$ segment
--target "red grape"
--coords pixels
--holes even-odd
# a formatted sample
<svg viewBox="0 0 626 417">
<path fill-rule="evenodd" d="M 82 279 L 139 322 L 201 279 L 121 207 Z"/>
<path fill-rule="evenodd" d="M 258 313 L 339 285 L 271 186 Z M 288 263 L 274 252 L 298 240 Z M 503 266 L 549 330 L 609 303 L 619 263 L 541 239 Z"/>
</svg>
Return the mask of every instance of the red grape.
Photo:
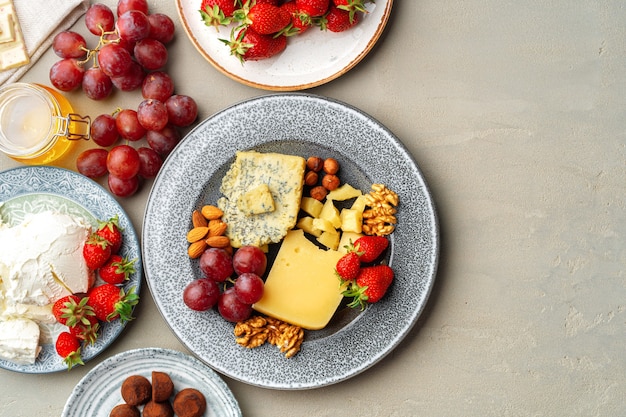
<svg viewBox="0 0 626 417">
<path fill-rule="evenodd" d="M 163 158 L 167 157 L 179 142 L 181 138 L 180 133 L 173 125 L 168 125 L 160 131 L 148 131 L 146 134 L 146 138 L 149 146 L 157 152 Z"/>
<path fill-rule="evenodd" d="M 110 174 L 121 180 L 128 180 L 138 175 L 140 167 L 140 158 L 136 149 L 128 145 L 118 145 L 110 150 L 107 157 L 107 168 Z"/>
<path fill-rule="evenodd" d="M 137 149 L 140 159 L 140 166 L 139 175 L 144 178 L 151 178 L 155 177 L 158 173 L 163 163 L 163 161 L 159 154 L 151 148 L 147 147 L 141 147 Z"/>
<path fill-rule="evenodd" d="M 129 10 L 120 15 L 116 24 L 118 32 L 121 38 L 125 39 L 130 42 L 136 42 L 149 36 L 150 30 L 150 24 L 146 14 L 137 10 Z"/>
<path fill-rule="evenodd" d="M 137 10 L 143 12 L 144 14 L 148 14 L 148 4 L 146 0 L 119 0 L 117 6 L 117 13 L 118 17 L 124 13 L 130 10 Z"/>
<path fill-rule="evenodd" d="M 68 92 L 77 89 L 81 85 L 85 71 L 84 69 L 75 58 L 66 58 L 53 64 L 48 75 L 53 86 L 62 91 Z"/>
<path fill-rule="evenodd" d="M 264 252 L 259 247 L 253 246 L 242 246 L 233 254 L 233 263 L 234 271 L 239 275 L 246 273 L 253 273 L 262 277 L 265 272 L 267 264 L 267 258 Z"/>
<path fill-rule="evenodd" d="M 264 291 L 264 282 L 257 274 L 251 273 L 243 273 L 235 280 L 234 288 L 238 299 L 243 303 L 252 305 L 262 298 Z"/>
<path fill-rule="evenodd" d="M 142 83 L 142 95 L 145 100 L 151 98 L 164 102 L 173 94 L 174 86 L 172 79 L 166 72 L 160 71 L 155 71 L 147 74 Z"/>
<path fill-rule="evenodd" d="M 76 159 L 76 166 L 79 173 L 90 178 L 97 178 L 106 175 L 108 171 L 106 163 L 108 152 L 107 150 L 100 148 L 94 148 L 83 151 Z"/>
<path fill-rule="evenodd" d="M 116 126 L 116 120 L 112 115 L 106 114 L 101 114 L 92 121 L 90 129 L 90 136 L 93 141 L 100 146 L 105 147 L 111 146 L 117 141 L 120 136 Z"/>
<path fill-rule="evenodd" d="M 115 28 L 115 17 L 111 9 L 107 6 L 101 3 L 96 3 L 89 7 L 85 15 L 85 24 L 88 30 L 93 34 L 100 37 L 104 32 L 112 32 Z"/>
<path fill-rule="evenodd" d="M 112 77 L 112 81 L 114 86 L 123 91 L 131 91 L 135 90 L 141 86 L 145 77 L 145 73 L 142 67 L 137 62 L 133 61 L 130 66 L 129 71 L 125 74 L 118 77 Z"/>
<path fill-rule="evenodd" d="M 183 302 L 191 309 L 197 311 L 205 311 L 211 309 L 217 304 L 220 294 L 220 290 L 218 285 L 215 281 L 205 278 L 201 278 L 193 281 L 186 286 L 183 292 Z"/>
<path fill-rule="evenodd" d="M 81 58 L 86 56 L 87 49 L 86 42 L 83 36 L 76 32 L 70 31 L 62 31 L 55 36 L 53 40 L 52 47 L 56 55 L 62 58 Z"/>
<path fill-rule="evenodd" d="M 130 109 L 123 109 L 116 115 L 116 126 L 118 131 L 122 138 L 131 141 L 138 141 L 146 135 L 146 130 L 140 123 L 137 117 L 137 111 Z"/>
<path fill-rule="evenodd" d="M 134 56 L 137 62 L 144 68 L 148 70 L 156 70 L 163 67 L 167 62 L 168 56 L 167 48 L 162 43 L 157 40 L 149 38 L 145 38 L 137 42 L 134 47 Z"/>
<path fill-rule="evenodd" d="M 251 305 L 243 303 L 238 299 L 235 293 L 234 287 L 230 287 L 221 294 L 218 301 L 218 311 L 224 319 L 230 322 L 239 322 L 247 319 L 251 316 L 252 310 Z"/>
<path fill-rule="evenodd" d="M 100 48 L 98 52 L 98 62 L 104 73 L 111 77 L 118 77 L 127 74 L 129 71 L 133 61 L 130 53 L 117 43 L 108 43 Z"/>
<path fill-rule="evenodd" d="M 150 24 L 150 38 L 155 39 L 159 41 L 164 44 L 169 43 L 173 39 L 175 31 L 175 27 L 174 23 L 170 17 L 164 14 L 160 13 L 154 13 L 148 15 L 148 19 Z"/>
<path fill-rule="evenodd" d="M 82 83 L 83 91 L 87 97 L 93 100 L 101 100 L 107 97 L 112 93 L 113 85 L 110 77 L 105 74 L 100 67 L 91 67 L 85 71 Z"/>
<path fill-rule="evenodd" d="M 137 191 L 139 187 L 139 178 L 136 176 L 129 179 L 120 179 L 110 174 L 108 177 L 108 185 L 111 192 L 115 195 L 119 197 L 128 197 L 134 195 Z"/>
<path fill-rule="evenodd" d="M 166 108 L 167 106 L 169 120 L 173 125 L 181 127 L 189 126 L 196 118 L 198 113 L 197 104 L 191 97 L 184 95 L 173 95 L 165 102 Z"/>
<path fill-rule="evenodd" d="M 206 277 L 218 282 L 223 282 L 233 274 L 232 258 L 230 254 L 223 249 L 217 248 L 210 248 L 205 250 L 201 256 L 199 262 L 200 269 L 204 273 Z"/>
<path fill-rule="evenodd" d="M 166 107 L 161 101 L 153 99 L 145 99 L 139 105 L 137 111 L 137 117 L 140 124 L 147 130 L 160 131 L 167 125 L 168 119 L 168 115 Z"/>
</svg>

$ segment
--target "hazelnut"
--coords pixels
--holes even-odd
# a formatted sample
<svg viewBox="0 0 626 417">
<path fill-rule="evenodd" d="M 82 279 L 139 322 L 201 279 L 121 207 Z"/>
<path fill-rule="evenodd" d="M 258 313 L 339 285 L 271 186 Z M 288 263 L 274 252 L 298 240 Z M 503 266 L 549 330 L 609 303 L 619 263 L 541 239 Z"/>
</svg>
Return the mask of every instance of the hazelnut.
<svg viewBox="0 0 626 417">
<path fill-rule="evenodd" d="M 330 191 L 335 190 L 340 184 L 340 180 L 338 176 L 330 174 L 328 174 L 323 177 L 322 182 L 322 186 L 326 189 Z"/>
<path fill-rule="evenodd" d="M 304 183 L 308 186 L 313 186 L 317 184 L 319 178 L 317 173 L 313 171 L 308 171 L 305 175 L 304 179 Z"/>
<path fill-rule="evenodd" d="M 328 158 L 324 160 L 323 167 L 324 172 L 328 174 L 333 174 L 333 175 L 337 173 L 339 169 L 339 164 L 337 160 L 333 158 Z"/>
<path fill-rule="evenodd" d="M 317 172 L 321 171 L 323 167 L 324 161 L 321 157 L 313 156 L 308 158 L 306 164 L 308 169 L 312 171 Z"/>
<path fill-rule="evenodd" d="M 325 187 L 321 186 L 316 186 L 310 190 L 310 196 L 315 199 L 319 201 L 325 200 L 324 199 L 328 193 L 328 191 Z"/>
</svg>

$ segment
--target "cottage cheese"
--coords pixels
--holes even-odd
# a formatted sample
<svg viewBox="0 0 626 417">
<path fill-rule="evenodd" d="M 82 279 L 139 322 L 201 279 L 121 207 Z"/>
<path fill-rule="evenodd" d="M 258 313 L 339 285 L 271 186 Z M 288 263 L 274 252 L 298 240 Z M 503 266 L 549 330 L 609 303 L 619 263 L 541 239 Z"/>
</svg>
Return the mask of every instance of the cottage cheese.
<svg viewBox="0 0 626 417">
<path fill-rule="evenodd" d="M 87 292 L 94 282 L 95 274 L 87 267 L 82 254 L 82 248 L 91 231 L 90 225 L 80 219 L 67 215 L 47 211 L 27 216 L 21 224 L 11 227 L 5 224 L 0 224 L 0 358 L 20 363 L 33 363 L 39 351 L 40 335 L 39 323 L 55 323 L 50 307 L 57 299 L 70 294 Z"/>
</svg>

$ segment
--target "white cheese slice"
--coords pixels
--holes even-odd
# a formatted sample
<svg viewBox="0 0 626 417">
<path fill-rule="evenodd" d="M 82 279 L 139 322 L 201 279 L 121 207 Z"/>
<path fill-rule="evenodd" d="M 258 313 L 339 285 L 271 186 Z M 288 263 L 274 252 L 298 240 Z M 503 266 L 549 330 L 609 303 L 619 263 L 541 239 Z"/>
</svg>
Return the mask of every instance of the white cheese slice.
<svg viewBox="0 0 626 417">
<path fill-rule="evenodd" d="M 41 349 L 39 342 L 40 330 L 38 324 L 31 320 L 24 318 L 14 319 L 4 321 L 0 321 L 0 358 L 20 364 L 33 364 L 35 361 Z"/>
</svg>

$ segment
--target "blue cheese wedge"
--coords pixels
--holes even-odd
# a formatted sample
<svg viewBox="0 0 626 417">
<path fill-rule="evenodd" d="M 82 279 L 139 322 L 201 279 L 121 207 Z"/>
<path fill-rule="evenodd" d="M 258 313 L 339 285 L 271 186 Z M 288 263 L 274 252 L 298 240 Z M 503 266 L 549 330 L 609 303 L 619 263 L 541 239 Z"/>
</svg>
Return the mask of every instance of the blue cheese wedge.
<svg viewBox="0 0 626 417">
<path fill-rule="evenodd" d="M 268 185 L 264 183 L 243 194 L 238 201 L 238 207 L 245 215 L 256 215 L 271 212 L 275 210 L 275 204 Z"/>
<path fill-rule="evenodd" d="M 224 212 L 222 219 L 228 226 L 225 234 L 229 237 L 232 246 L 236 248 L 248 245 L 261 246 L 271 243 L 278 243 L 295 226 L 302 196 L 304 174 L 306 165 L 305 159 L 301 157 L 276 153 L 262 153 L 254 151 L 238 151 L 235 160 L 222 180 L 220 191 L 224 195 L 217 202 L 218 207 Z M 257 195 L 257 199 L 249 197 Z M 273 206 L 271 210 L 270 199 Z"/>
</svg>

